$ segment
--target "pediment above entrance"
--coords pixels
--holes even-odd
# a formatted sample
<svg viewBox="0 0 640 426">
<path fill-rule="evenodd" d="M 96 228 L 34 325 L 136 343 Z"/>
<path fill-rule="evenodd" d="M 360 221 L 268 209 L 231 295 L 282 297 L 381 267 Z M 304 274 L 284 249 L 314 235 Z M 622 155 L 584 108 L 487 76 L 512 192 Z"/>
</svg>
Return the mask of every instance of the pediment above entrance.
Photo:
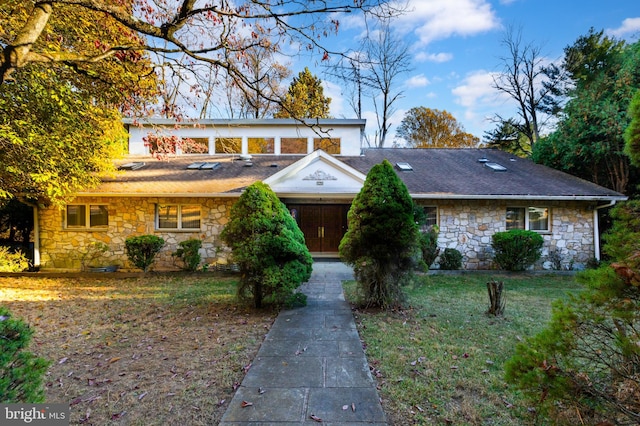
<svg viewBox="0 0 640 426">
<path fill-rule="evenodd" d="M 297 194 L 301 195 L 308 194 L 358 194 L 367 176 L 321 150 L 317 150 L 275 174 L 264 180 L 276 194 Z"/>
</svg>

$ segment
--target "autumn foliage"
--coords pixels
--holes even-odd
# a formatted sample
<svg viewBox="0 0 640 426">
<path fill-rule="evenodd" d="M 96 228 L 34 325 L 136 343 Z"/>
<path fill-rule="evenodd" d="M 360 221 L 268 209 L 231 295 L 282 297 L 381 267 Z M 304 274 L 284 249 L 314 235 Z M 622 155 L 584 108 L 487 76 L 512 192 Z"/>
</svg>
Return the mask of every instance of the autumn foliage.
<svg viewBox="0 0 640 426">
<path fill-rule="evenodd" d="M 463 127 L 448 111 L 421 107 L 413 107 L 405 115 L 397 130 L 398 137 L 402 138 L 406 141 L 408 145 L 414 148 L 460 148 L 477 147 L 480 141 L 478 138 L 471 134 L 465 132 Z"/>
</svg>

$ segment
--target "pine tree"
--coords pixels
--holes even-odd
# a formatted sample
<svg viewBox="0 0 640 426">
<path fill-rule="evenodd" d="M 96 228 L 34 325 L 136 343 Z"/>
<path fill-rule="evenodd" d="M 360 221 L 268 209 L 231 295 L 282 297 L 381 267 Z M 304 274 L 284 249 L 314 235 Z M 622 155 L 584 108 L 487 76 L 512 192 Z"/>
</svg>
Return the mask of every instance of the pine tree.
<svg viewBox="0 0 640 426">
<path fill-rule="evenodd" d="M 282 103 L 279 110 L 274 116 L 276 118 L 295 118 L 299 119 L 312 118 L 329 118 L 329 105 L 332 98 L 325 97 L 323 93 L 323 89 L 321 80 L 310 72 L 308 68 L 298 74 L 298 76 L 294 78 Z"/>
<path fill-rule="evenodd" d="M 341 242 L 339 249 L 341 257 L 345 263 L 353 266 L 356 279 L 364 295 L 364 303 L 370 306 L 378 306 L 387 308 L 396 306 L 403 301 L 402 285 L 410 279 L 416 260 L 419 259 L 418 229 L 414 219 L 414 204 L 405 185 L 396 174 L 388 160 L 384 160 L 381 164 L 376 165 L 370 171 L 361 191 L 354 200 L 348 215 L 349 227 Z"/>
<path fill-rule="evenodd" d="M 231 210 L 231 218 L 221 234 L 221 238 L 232 250 L 232 259 L 238 263 L 241 274 L 241 279 L 238 289 L 238 297 L 245 299 L 253 299 L 255 308 L 260 308 L 263 304 L 295 304 L 297 300 L 294 291 L 299 285 L 309 279 L 312 271 L 312 258 L 305 244 L 304 235 L 284 204 L 279 199 L 269 186 L 261 182 L 256 182 L 247 188 Z"/>
</svg>

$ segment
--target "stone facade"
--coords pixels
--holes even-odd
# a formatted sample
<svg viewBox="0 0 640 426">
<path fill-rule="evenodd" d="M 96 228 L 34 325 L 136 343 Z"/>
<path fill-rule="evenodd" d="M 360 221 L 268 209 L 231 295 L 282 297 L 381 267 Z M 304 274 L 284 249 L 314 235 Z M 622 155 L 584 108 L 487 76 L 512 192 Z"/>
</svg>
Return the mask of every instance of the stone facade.
<svg viewBox="0 0 640 426">
<path fill-rule="evenodd" d="M 444 200 L 434 204 L 438 206 L 440 232 L 438 242 L 441 248 L 455 248 L 463 254 L 463 268 L 471 270 L 487 270 L 496 268 L 493 262 L 492 234 L 506 230 L 506 207 L 546 206 L 550 209 L 551 223 L 551 231 L 542 233 L 544 240 L 541 260 L 535 265 L 535 269 L 553 269 L 549 255 L 555 252 L 559 255 L 563 268 L 582 268 L 595 256 L 594 233 L 594 214 L 588 203 L 570 202 L 525 203 L 520 202 L 488 200 L 480 201 L 458 200 Z"/>
<path fill-rule="evenodd" d="M 103 204 L 108 206 L 109 216 L 109 226 L 98 230 L 78 229 L 64 229 L 65 210 L 52 207 L 39 210 L 41 265 L 42 269 L 80 270 L 82 256 L 93 241 L 103 242 L 110 247 L 103 260 L 118 265 L 125 270 L 132 269 L 125 252 L 125 241 L 128 237 L 149 234 L 157 235 L 165 239 L 166 245 L 158 256 L 154 268 L 158 270 L 174 270 L 178 268 L 171 254 L 176 250 L 179 242 L 192 238 L 202 239 L 201 255 L 204 263 L 211 265 L 225 263 L 229 252 L 218 236 L 229 219 L 230 209 L 237 198 L 101 197 L 78 197 L 72 204 Z M 437 207 L 440 232 L 438 242 L 439 248 L 455 248 L 463 254 L 463 268 L 469 270 L 486 270 L 495 269 L 491 245 L 493 233 L 506 231 L 506 207 L 525 207 L 535 205 L 530 203 L 489 200 L 439 200 L 422 204 Z M 595 255 L 593 211 L 586 202 L 557 202 L 537 203 L 536 207 L 549 207 L 551 218 L 551 230 L 542 234 L 545 240 L 541 261 L 536 265 L 535 269 L 552 269 L 549 253 L 559 253 L 563 268 L 582 268 Z M 155 226 L 155 214 L 156 204 L 197 204 L 201 206 L 201 231 L 175 231 L 157 230 Z"/>
<path fill-rule="evenodd" d="M 134 268 L 128 261 L 125 249 L 125 241 L 128 237 L 150 234 L 162 237 L 166 244 L 156 259 L 154 270 L 169 270 L 178 268 L 171 255 L 177 248 L 179 242 L 192 238 L 198 238 L 202 240 L 201 254 L 203 263 L 212 265 L 226 262 L 226 252 L 218 236 L 228 220 L 230 208 L 237 198 L 199 198 L 139 197 L 77 197 L 71 204 L 103 204 L 108 206 L 109 222 L 107 227 L 95 230 L 83 229 L 65 229 L 64 224 L 65 210 L 53 207 L 39 209 L 41 269 L 76 270 L 81 269 L 81 258 L 92 242 L 101 242 L 107 244 L 109 249 L 102 259 L 105 263 L 114 264 L 126 270 Z M 201 204 L 201 227 L 199 231 L 161 231 L 155 229 L 155 214 L 156 204 Z"/>
</svg>

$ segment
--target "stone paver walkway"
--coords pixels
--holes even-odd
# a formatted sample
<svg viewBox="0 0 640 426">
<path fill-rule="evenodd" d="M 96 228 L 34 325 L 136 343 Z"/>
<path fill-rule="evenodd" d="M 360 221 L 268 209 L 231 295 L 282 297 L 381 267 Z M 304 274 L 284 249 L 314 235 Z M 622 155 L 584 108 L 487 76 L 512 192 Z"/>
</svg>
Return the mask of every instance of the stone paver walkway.
<svg viewBox="0 0 640 426">
<path fill-rule="evenodd" d="M 351 310 L 343 295 L 341 281 L 353 277 L 353 271 L 342 263 L 326 262 L 315 262 L 311 279 L 300 288 L 308 297 L 306 307 L 281 311 L 276 319 L 243 381 L 229 405 L 220 424 L 224 426 L 239 425 L 274 425 L 317 424 L 330 425 L 386 425 L 385 416 L 362 347 Z"/>
</svg>

